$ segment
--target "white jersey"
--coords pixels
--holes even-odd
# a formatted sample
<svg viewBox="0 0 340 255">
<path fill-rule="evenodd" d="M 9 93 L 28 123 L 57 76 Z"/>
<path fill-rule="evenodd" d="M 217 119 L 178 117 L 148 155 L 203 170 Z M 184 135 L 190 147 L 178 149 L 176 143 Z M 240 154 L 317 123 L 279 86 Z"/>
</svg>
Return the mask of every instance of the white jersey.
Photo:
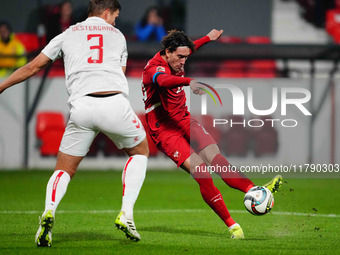
<svg viewBox="0 0 340 255">
<path fill-rule="evenodd" d="M 89 17 L 84 21 L 70 27 L 66 31 L 52 39 L 46 47 L 42 51 L 47 57 L 54 61 L 58 58 L 63 57 L 64 61 L 66 81 L 66 87 L 70 97 L 69 102 L 91 93 L 106 91 L 120 91 L 126 95 L 129 93 L 128 84 L 125 76 L 122 70 L 122 66 L 126 66 L 127 54 L 126 40 L 121 32 L 101 18 L 97 17 Z"/>
</svg>

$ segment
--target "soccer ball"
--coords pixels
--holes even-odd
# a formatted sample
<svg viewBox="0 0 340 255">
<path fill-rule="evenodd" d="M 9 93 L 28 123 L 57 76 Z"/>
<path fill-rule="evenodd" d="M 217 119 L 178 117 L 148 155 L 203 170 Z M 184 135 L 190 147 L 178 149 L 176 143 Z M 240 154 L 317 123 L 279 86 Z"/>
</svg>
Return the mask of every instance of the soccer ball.
<svg viewBox="0 0 340 255">
<path fill-rule="evenodd" d="M 270 190 L 265 187 L 257 186 L 256 186 L 252 188 L 245 194 L 244 200 L 244 204 L 246 208 L 251 214 L 256 215 L 263 215 L 269 212 L 273 206 L 274 204 L 274 198 Z"/>
</svg>

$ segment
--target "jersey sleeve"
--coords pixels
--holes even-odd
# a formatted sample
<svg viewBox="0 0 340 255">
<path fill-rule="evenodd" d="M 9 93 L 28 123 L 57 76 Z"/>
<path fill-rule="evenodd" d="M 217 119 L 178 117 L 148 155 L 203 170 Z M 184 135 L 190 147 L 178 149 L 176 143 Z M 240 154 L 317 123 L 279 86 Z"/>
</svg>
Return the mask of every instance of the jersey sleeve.
<svg viewBox="0 0 340 255">
<path fill-rule="evenodd" d="M 194 41 L 196 51 L 198 49 L 207 43 L 210 42 L 210 38 L 207 36 L 205 36 L 199 39 Z"/>
<path fill-rule="evenodd" d="M 190 83 L 191 79 L 186 77 L 180 77 L 163 73 L 159 73 L 154 79 L 154 83 L 158 84 L 161 87 L 170 88 L 182 86 L 188 86 Z"/>
<path fill-rule="evenodd" d="M 147 75 L 152 82 L 152 83 L 165 88 L 170 88 L 189 85 L 191 80 L 190 78 L 175 76 L 176 75 L 171 75 L 171 72 L 169 68 L 164 66 L 152 66 L 154 67 L 150 67 L 147 71 Z"/>
<path fill-rule="evenodd" d="M 54 37 L 42 51 L 45 55 L 53 61 L 54 61 L 57 59 L 62 57 L 63 55 L 62 51 L 62 47 L 64 35 L 64 33 L 62 33 L 55 37 Z"/>
</svg>

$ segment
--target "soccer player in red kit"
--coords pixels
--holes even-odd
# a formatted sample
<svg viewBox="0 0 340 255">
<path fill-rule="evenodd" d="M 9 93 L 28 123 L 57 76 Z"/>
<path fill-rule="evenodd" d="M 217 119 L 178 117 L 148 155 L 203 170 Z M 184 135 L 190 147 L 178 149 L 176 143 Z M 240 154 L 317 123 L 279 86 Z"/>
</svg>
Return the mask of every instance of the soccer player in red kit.
<svg viewBox="0 0 340 255">
<path fill-rule="evenodd" d="M 190 54 L 208 42 L 217 40 L 224 31 L 214 29 L 205 36 L 193 42 L 188 37 L 184 32 L 175 30 L 170 31 L 162 40 L 162 49 L 147 64 L 143 71 L 142 88 L 149 133 L 157 147 L 168 156 L 180 167 L 192 175 L 199 185 L 201 194 L 204 200 L 224 222 L 228 227 L 231 234 L 231 238 L 242 239 L 244 236 L 242 229 L 233 219 L 230 215 L 220 192 L 215 186 L 209 172 L 199 171 L 195 169 L 206 169 L 206 166 L 230 166 L 229 162 L 221 154 L 216 142 L 190 114 L 187 109 L 186 102 L 186 97 L 183 86 L 190 86 L 194 94 L 202 95 L 205 92 L 201 89 L 205 86 L 193 79 L 184 77 L 184 66 L 186 61 Z M 238 172 L 232 173 L 218 173 L 226 184 L 245 193 L 254 186 L 253 182 L 242 175 Z M 276 176 L 271 182 L 265 186 L 273 192 L 278 190 L 282 182 L 282 176 Z"/>
</svg>

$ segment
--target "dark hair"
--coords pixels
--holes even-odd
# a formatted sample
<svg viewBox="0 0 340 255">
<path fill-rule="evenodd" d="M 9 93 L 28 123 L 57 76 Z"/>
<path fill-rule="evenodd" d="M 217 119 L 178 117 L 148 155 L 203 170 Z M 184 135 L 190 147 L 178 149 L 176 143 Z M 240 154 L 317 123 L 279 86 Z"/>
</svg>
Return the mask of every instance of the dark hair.
<svg viewBox="0 0 340 255">
<path fill-rule="evenodd" d="M 0 26 L 5 26 L 11 35 L 12 31 L 12 28 L 9 22 L 8 22 L 4 20 L 2 21 L 0 21 Z"/>
<path fill-rule="evenodd" d="M 192 51 L 190 52 L 195 52 L 195 45 L 192 40 L 188 38 L 188 37 L 183 31 L 179 31 L 175 29 L 170 31 L 169 31 L 167 35 L 163 38 L 161 42 L 162 44 L 162 48 L 160 54 L 165 56 L 165 52 L 167 48 L 170 52 L 175 52 L 177 48 L 182 46 L 186 46 Z"/>
<path fill-rule="evenodd" d="M 89 4 L 88 5 L 88 15 L 94 16 L 98 16 L 102 14 L 102 12 L 106 10 L 106 9 L 110 9 L 111 12 L 113 12 L 117 10 L 121 10 L 121 6 L 117 0 L 90 0 Z"/>
<path fill-rule="evenodd" d="M 149 14 L 151 11 L 155 11 L 157 15 L 157 16 L 161 17 L 160 10 L 157 6 L 152 6 L 148 8 L 145 13 L 141 21 L 141 24 L 143 27 L 147 25 L 147 22 Z"/>
</svg>

